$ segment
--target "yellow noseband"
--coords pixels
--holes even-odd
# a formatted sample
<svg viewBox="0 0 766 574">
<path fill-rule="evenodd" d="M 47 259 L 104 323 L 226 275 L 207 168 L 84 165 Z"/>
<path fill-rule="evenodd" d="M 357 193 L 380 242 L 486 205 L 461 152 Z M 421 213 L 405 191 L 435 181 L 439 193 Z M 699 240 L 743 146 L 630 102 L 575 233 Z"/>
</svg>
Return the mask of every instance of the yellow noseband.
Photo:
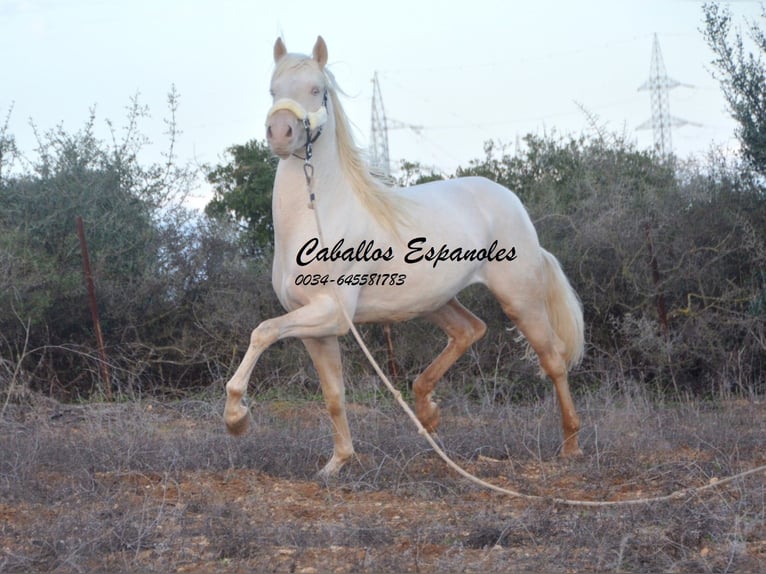
<svg viewBox="0 0 766 574">
<path fill-rule="evenodd" d="M 324 103 L 316 112 L 308 112 L 301 104 L 294 100 L 287 98 L 283 98 L 276 101 L 267 114 L 266 125 L 273 114 L 278 111 L 285 110 L 292 112 L 302 123 L 308 121 L 309 128 L 313 131 L 320 128 L 326 124 L 328 117 L 326 106 Z"/>
</svg>

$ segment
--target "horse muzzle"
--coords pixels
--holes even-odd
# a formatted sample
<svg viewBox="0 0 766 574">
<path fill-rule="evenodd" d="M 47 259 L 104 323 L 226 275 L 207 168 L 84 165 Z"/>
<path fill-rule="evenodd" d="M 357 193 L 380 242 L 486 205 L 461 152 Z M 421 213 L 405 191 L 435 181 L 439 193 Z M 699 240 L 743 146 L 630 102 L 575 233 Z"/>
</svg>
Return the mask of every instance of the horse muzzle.
<svg viewBox="0 0 766 574">
<path fill-rule="evenodd" d="M 287 158 L 305 143 L 316 139 L 327 121 L 327 110 L 324 104 L 316 112 L 309 112 L 300 104 L 294 100 L 285 98 L 277 101 L 268 112 L 266 122 L 267 134 L 267 141 L 273 152 L 282 159 Z M 305 131 L 305 141 L 302 139 Z M 312 131 L 315 135 L 312 138 Z"/>
</svg>

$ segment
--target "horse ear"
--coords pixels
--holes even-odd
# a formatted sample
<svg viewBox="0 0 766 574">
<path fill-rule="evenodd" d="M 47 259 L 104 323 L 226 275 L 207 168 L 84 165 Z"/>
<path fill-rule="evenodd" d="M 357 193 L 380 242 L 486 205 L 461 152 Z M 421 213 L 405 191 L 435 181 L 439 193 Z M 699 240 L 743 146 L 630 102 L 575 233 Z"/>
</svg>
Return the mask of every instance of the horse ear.
<svg viewBox="0 0 766 574">
<path fill-rule="evenodd" d="M 285 56 L 287 52 L 286 47 L 281 37 L 276 40 L 273 51 L 274 59 L 275 63 L 279 62 L 279 60 Z"/>
<path fill-rule="evenodd" d="M 328 58 L 328 52 L 326 44 L 324 40 L 321 35 L 317 37 L 317 40 L 313 49 L 313 57 L 315 61 L 319 64 L 320 69 L 324 68 L 327 62 Z"/>
</svg>

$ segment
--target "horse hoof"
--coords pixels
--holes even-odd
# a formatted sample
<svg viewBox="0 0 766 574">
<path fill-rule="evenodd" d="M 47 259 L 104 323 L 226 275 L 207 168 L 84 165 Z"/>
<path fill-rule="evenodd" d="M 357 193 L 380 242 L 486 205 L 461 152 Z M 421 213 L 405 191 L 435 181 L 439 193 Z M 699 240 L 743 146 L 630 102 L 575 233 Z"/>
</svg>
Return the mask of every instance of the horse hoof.
<svg viewBox="0 0 766 574">
<path fill-rule="evenodd" d="M 317 477 L 322 480 L 327 480 L 338 475 L 338 474 L 350 457 L 342 459 L 334 455 L 321 470 L 317 473 Z"/>
<path fill-rule="evenodd" d="M 584 456 L 583 452 L 578 446 L 567 448 L 565 446 L 561 453 L 561 458 L 566 459 L 574 459 L 579 458 Z"/>
<path fill-rule="evenodd" d="M 249 427 L 250 419 L 248 409 L 242 405 L 239 406 L 234 414 L 225 414 L 225 420 L 226 428 L 229 433 L 235 436 L 239 436 L 245 433 Z"/>
<path fill-rule="evenodd" d="M 430 407 L 428 412 L 422 416 L 419 415 L 418 418 L 425 429 L 430 434 L 434 434 L 440 423 L 440 411 L 438 406 L 434 403 L 430 403 Z"/>
</svg>

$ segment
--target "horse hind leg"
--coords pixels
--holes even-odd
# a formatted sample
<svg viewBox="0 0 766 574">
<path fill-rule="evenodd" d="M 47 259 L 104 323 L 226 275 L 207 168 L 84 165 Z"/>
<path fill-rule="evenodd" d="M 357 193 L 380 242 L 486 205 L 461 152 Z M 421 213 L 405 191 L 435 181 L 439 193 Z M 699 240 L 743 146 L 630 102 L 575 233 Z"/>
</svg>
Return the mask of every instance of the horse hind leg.
<svg viewBox="0 0 766 574">
<path fill-rule="evenodd" d="M 578 436 L 581 425 L 579 417 L 576 411 L 569 387 L 566 363 L 562 349 L 563 345 L 560 341 L 553 346 L 547 345 L 540 350 L 536 349 L 542 370 L 551 378 L 554 384 L 561 413 L 562 422 L 563 440 L 561 455 L 567 457 L 583 455 L 578 443 Z"/>
<path fill-rule="evenodd" d="M 563 342 L 556 334 L 550 324 L 544 307 L 536 311 L 530 312 L 528 308 L 521 317 L 504 307 L 504 311 L 520 330 L 538 357 L 541 369 L 553 381 L 561 413 L 563 436 L 563 441 L 561 454 L 564 458 L 583 454 L 578 445 L 578 435 L 580 428 L 580 420 L 576 412 L 569 388 L 565 346 Z"/>
<path fill-rule="evenodd" d="M 486 324 L 453 298 L 445 306 L 425 317 L 430 321 L 442 329 L 448 335 L 448 341 L 446 346 L 443 350 L 418 377 L 412 386 L 415 397 L 415 409 L 418 418 L 428 432 L 434 432 L 438 426 L 440 419 L 438 407 L 432 399 L 432 394 L 436 384 L 457 359 L 476 341 L 482 337 L 486 330 Z"/>
<path fill-rule="evenodd" d="M 581 360 L 584 345 L 582 308 L 578 298 L 554 256 L 540 248 L 541 254 L 538 267 L 534 266 L 534 257 L 529 258 L 529 265 L 511 269 L 506 266 L 492 266 L 487 268 L 486 283 L 511 321 L 516 325 L 538 357 L 541 369 L 553 381 L 561 412 L 563 435 L 563 443 L 561 453 L 564 457 L 582 454 L 577 442 L 580 424 L 570 392 L 567 371 Z"/>
</svg>

